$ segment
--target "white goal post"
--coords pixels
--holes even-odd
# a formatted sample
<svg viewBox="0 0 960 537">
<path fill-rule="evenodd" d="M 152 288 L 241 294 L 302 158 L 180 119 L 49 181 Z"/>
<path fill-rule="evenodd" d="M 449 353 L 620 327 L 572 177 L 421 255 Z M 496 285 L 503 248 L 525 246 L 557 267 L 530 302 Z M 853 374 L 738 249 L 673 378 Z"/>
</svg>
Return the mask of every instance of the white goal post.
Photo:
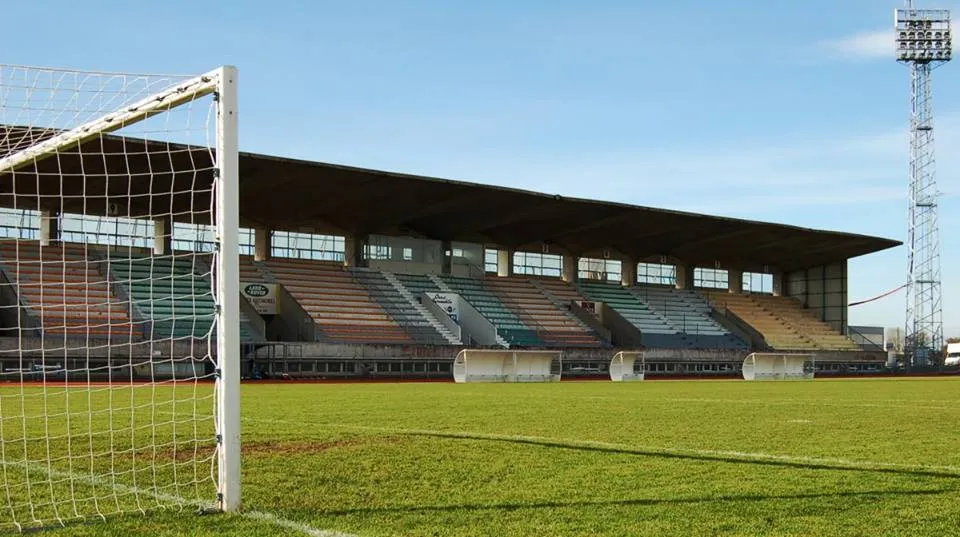
<svg viewBox="0 0 960 537">
<path fill-rule="evenodd" d="M 609 373 L 612 381 L 617 382 L 644 381 L 645 375 L 645 353 L 641 351 L 622 351 L 616 353 L 611 360 L 609 367 Z"/>
<path fill-rule="evenodd" d="M 462 349 L 454 359 L 453 372 L 455 383 L 492 382 L 559 382 L 562 374 L 562 351 L 532 350 Z"/>
<path fill-rule="evenodd" d="M 742 367 L 742 375 L 745 380 L 808 380 L 814 378 L 815 368 L 815 356 L 811 354 L 787 353 L 765 353 L 760 352 L 749 354 L 744 360 Z"/>
<path fill-rule="evenodd" d="M 240 506 L 240 369 L 239 212 L 237 70 L 229 65 L 198 76 L 128 74 L 0 65 L 0 484 L 0 529 L 26 530 L 159 508 L 238 510 Z"/>
</svg>

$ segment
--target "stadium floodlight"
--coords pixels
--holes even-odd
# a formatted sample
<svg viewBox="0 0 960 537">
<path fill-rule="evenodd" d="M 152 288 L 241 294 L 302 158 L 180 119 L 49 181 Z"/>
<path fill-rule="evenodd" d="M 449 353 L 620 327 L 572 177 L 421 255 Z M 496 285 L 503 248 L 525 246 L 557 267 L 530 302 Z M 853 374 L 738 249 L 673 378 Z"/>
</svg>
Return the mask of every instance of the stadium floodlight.
<svg viewBox="0 0 960 537">
<path fill-rule="evenodd" d="M 0 467 L 4 494 L 0 494 L 0 531 L 38 528 L 121 513 L 141 513 L 155 508 L 236 510 L 240 507 L 239 392 L 239 218 L 236 68 L 223 67 L 195 77 L 94 72 L 0 65 L 0 274 L 0 317 L 5 337 L 0 338 Z"/>
<path fill-rule="evenodd" d="M 897 59 L 900 61 L 925 63 L 949 61 L 952 57 L 952 40 L 949 10 L 923 10 L 907 8 L 895 10 L 895 22 Z"/>
<path fill-rule="evenodd" d="M 952 60 L 952 34 L 949 10 L 915 10 L 913 0 L 907 0 L 906 9 L 895 10 L 896 53 L 898 61 L 911 67 L 911 98 L 908 237 L 907 241 L 908 263 L 907 295 L 906 299 L 904 352 L 911 365 L 926 366 L 936 363 L 941 353 L 943 338 L 941 279 L 938 213 L 938 194 L 935 174 L 933 109 L 932 104 L 932 68 Z"/>
</svg>

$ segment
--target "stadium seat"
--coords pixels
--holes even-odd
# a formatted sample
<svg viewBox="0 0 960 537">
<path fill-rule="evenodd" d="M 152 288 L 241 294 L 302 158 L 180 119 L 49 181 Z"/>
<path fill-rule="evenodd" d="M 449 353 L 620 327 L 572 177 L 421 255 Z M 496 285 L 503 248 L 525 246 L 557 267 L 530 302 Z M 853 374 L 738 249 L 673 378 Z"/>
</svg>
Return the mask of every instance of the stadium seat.
<svg viewBox="0 0 960 537">
<path fill-rule="evenodd" d="M 720 291 L 703 291 L 704 295 L 716 306 L 729 310 L 760 333 L 770 348 L 781 350 L 840 350 L 855 351 L 861 349 L 853 341 L 817 319 L 796 300 L 789 297 L 755 294 L 750 295 Z"/>
<path fill-rule="evenodd" d="M 517 277 L 502 278 L 498 277 L 485 279 L 486 288 L 501 298 L 502 302 L 513 310 L 527 326 L 535 327 L 538 335 L 548 347 L 600 347 L 601 342 L 597 335 L 567 310 L 561 309 L 556 305 L 539 289 L 526 279 Z"/>
<path fill-rule="evenodd" d="M 690 347 L 700 349 L 714 349 L 747 350 L 748 344 L 718 323 L 711 315 L 713 309 L 709 302 L 692 290 L 682 290 L 671 287 L 647 285 L 640 285 L 629 289 L 653 311 L 659 314 L 685 335 Z"/>
<path fill-rule="evenodd" d="M 492 292 L 486 288 L 484 280 L 451 276 L 442 276 L 443 282 L 466 300 L 497 328 L 497 333 L 512 346 L 531 347 L 543 346 L 544 342 L 536 330 L 526 324 Z"/>
<path fill-rule="evenodd" d="M 38 241 L 1 240 L 0 245 L 0 267 L 9 283 L 3 283 L 14 293 L 19 292 L 19 299 L 24 311 L 47 336 L 59 334 L 110 339 L 115 342 L 140 338 L 142 327 L 130 321 L 128 302 L 114 294 L 104 270 L 104 262 L 96 256 L 94 249 L 88 250 L 81 244 L 61 244 L 41 248 Z M 21 322 L 21 327 L 27 326 L 31 321 Z"/>
<path fill-rule="evenodd" d="M 293 296 L 313 319 L 319 329 L 318 338 L 323 341 L 337 342 L 383 344 L 408 344 L 414 341 L 370 295 L 351 273 L 338 264 L 328 262 L 283 258 L 273 258 L 262 263 L 264 270 Z"/>
<path fill-rule="evenodd" d="M 403 328 L 415 343 L 431 345 L 447 345 L 454 343 L 442 334 L 436 321 L 431 319 L 428 312 L 417 302 L 412 302 L 405 297 L 398 288 L 393 285 L 382 272 L 368 269 L 352 269 L 351 272 L 356 280 L 367 290 L 370 295 L 389 315 L 396 322 Z"/>
</svg>

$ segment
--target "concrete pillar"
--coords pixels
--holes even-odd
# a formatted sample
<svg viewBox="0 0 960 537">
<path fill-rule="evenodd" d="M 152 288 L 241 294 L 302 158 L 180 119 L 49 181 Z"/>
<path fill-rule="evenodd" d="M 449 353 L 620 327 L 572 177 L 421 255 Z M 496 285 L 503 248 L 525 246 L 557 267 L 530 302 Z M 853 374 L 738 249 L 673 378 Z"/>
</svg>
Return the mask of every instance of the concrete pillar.
<svg viewBox="0 0 960 537">
<path fill-rule="evenodd" d="M 446 275 L 452 275 L 452 264 L 453 254 L 451 241 L 444 240 L 446 241 L 441 241 L 441 251 L 442 255 L 441 260 L 441 274 Z"/>
<path fill-rule="evenodd" d="M 562 265 L 561 276 L 564 282 L 571 283 L 576 283 L 578 280 L 578 275 L 579 257 L 576 255 L 564 255 L 562 258 Z"/>
<path fill-rule="evenodd" d="M 694 266 L 685 264 L 677 264 L 676 269 L 676 288 L 681 289 L 692 289 L 694 286 Z"/>
<path fill-rule="evenodd" d="M 634 286 L 636 283 L 638 264 L 636 260 L 630 259 L 625 259 L 621 261 L 621 282 L 623 286 L 628 287 Z"/>
<path fill-rule="evenodd" d="M 59 217 L 59 211 L 45 209 L 40 211 L 40 220 L 39 241 L 42 246 L 48 246 L 60 240 Z"/>
<path fill-rule="evenodd" d="M 257 261 L 266 261 L 272 256 L 272 235 L 268 229 L 264 228 L 254 228 L 254 259 Z"/>
<path fill-rule="evenodd" d="M 349 235 L 345 237 L 345 248 L 344 265 L 348 267 L 362 267 L 367 266 L 367 258 L 365 251 L 369 245 L 369 236 L 365 235 Z"/>
<path fill-rule="evenodd" d="M 728 277 L 728 289 L 729 293 L 741 293 L 743 290 L 743 271 L 738 269 L 727 269 Z"/>
<path fill-rule="evenodd" d="M 171 216 L 162 216 L 154 219 L 154 243 L 153 247 L 154 255 L 160 256 L 172 254 L 172 234 L 173 224 Z"/>
<path fill-rule="evenodd" d="M 500 277 L 508 277 L 514 275 L 514 252 L 511 248 L 506 250 L 497 250 L 497 275 Z"/>
<path fill-rule="evenodd" d="M 784 281 L 784 274 L 781 272 L 774 272 L 772 276 L 772 292 L 774 296 L 782 296 L 784 291 L 783 287 Z"/>
</svg>

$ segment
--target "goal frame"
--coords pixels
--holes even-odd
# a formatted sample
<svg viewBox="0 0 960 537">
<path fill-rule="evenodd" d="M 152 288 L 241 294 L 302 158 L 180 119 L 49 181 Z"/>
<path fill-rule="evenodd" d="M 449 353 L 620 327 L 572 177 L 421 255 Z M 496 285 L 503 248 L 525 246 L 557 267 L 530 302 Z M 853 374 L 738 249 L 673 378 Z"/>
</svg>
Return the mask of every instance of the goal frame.
<svg viewBox="0 0 960 537">
<path fill-rule="evenodd" d="M 619 351 L 611 359 L 609 367 L 609 373 L 611 381 L 616 382 L 622 382 L 643 381 L 645 378 L 645 352 L 641 351 Z"/>
<path fill-rule="evenodd" d="M 752 381 L 775 380 L 814 380 L 815 374 L 816 356 L 810 353 L 768 352 L 755 352 L 747 355 L 744 359 L 741 372 L 744 380 Z"/>
<path fill-rule="evenodd" d="M 214 184 L 214 200 L 216 239 L 215 289 L 218 306 L 214 314 L 216 333 L 215 409 L 214 422 L 217 444 L 217 489 L 216 508 L 226 512 L 238 511 L 241 505 L 240 392 L 240 374 L 239 199 L 238 97 L 238 71 L 235 66 L 225 65 L 201 75 L 180 82 L 129 105 L 69 129 L 0 159 L 0 177 L 53 156 L 58 152 L 76 147 L 103 134 L 111 133 L 211 94 L 217 102 Z"/>
<path fill-rule="evenodd" d="M 559 382 L 562 376 L 562 351 L 534 350 L 463 349 L 455 356 L 452 370 L 455 383 L 474 383 L 479 382 L 492 383 Z"/>
</svg>

